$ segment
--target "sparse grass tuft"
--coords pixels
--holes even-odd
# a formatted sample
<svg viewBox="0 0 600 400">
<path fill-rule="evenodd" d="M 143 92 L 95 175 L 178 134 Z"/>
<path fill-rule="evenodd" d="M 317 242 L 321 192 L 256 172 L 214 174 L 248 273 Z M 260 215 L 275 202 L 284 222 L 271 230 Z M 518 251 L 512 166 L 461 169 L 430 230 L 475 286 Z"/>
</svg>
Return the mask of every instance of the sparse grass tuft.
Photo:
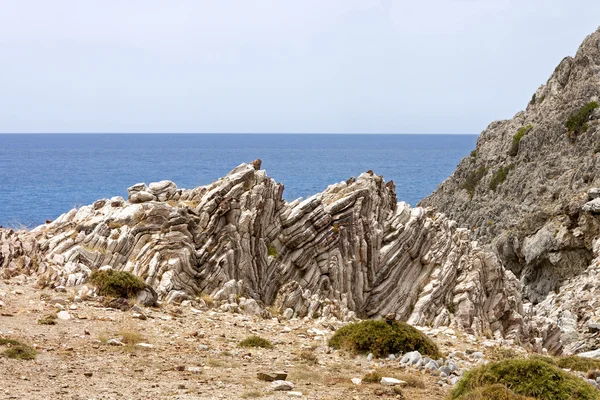
<svg viewBox="0 0 600 400">
<path fill-rule="evenodd" d="M 382 376 L 379 372 L 375 371 L 365 374 L 361 381 L 364 383 L 379 383 L 381 380 Z"/>
<path fill-rule="evenodd" d="M 214 299 L 208 294 L 203 294 L 202 293 L 201 298 L 205 303 L 208 308 L 212 308 L 214 305 Z"/>
<path fill-rule="evenodd" d="M 533 129 L 533 127 L 530 123 L 529 125 L 521 127 L 513 137 L 511 147 L 508 153 L 508 155 L 513 157 L 517 155 L 519 150 L 519 145 L 522 138 Z"/>
<path fill-rule="evenodd" d="M 129 272 L 123 271 L 107 270 L 101 271 L 97 270 L 92 272 L 90 278 L 90 282 L 98 287 L 98 293 L 103 296 L 122 297 L 127 298 L 135 295 L 145 288 L 145 283 L 137 276 Z"/>
<path fill-rule="evenodd" d="M 145 341 L 145 338 L 139 333 L 135 331 L 131 330 L 126 330 L 124 329 L 119 332 L 120 337 L 121 335 L 121 340 L 124 344 L 129 345 L 134 345 Z"/>
<path fill-rule="evenodd" d="M 263 397 L 264 395 L 264 393 L 260 391 L 256 390 L 252 390 L 248 391 L 244 391 L 240 396 L 240 397 L 245 399 L 250 398 L 254 398 Z"/>
<path fill-rule="evenodd" d="M 360 322 L 347 325 L 337 330 L 329 342 L 329 345 L 335 348 L 341 348 L 346 349 L 354 353 L 364 353 L 371 352 L 376 357 L 386 356 L 390 354 L 403 354 L 411 351 L 418 350 L 421 354 L 425 354 L 435 358 L 440 358 L 440 353 L 436 344 L 424 334 L 415 328 L 403 322 L 395 321 L 388 322 L 381 320 L 366 320 Z"/>
<path fill-rule="evenodd" d="M 300 354 L 300 359 L 306 362 L 307 364 L 312 365 L 317 365 L 318 363 L 318 358 L 314 352 L 309 350 L 303 350 Z"/>
<path fill-rule="evenodd" d="M 481 166 L 469 174 L 462 185 L 462 188 L 467 190 L 472 198 L 474 193 L 477 186 L 481 180 L 488 172 L 488 168 L 484 166 Z"/>
<path fill-rule="evenodd" d="M 490 189 L 495 191 L 499 185 L 503 183 L 505 181 L 508 174 L 514 167 L 514 164 L 510 164 L 506 167 L 502 166 L 493 174 L 489 185 Z"/>
<path fill-rule="evenodd" d="M 278 254 L 277 250 L 274 245 L 270 244 L 267 248 L 267 252 L 268 256 L 270 256 L 276 259 L 278 258 Z"/>
<path fill-rule="evenodd" d="M 2 355 L 8 358 L 14 359 L 25 360 L 32 360 L 36 358 L 37 352 L 34 348 L 14 339 L 0 338 L 0 346 L 3 346 L 7 348 L 2 352 Z"/>
<path fill-rule="evenodd" d="M 56 314 L 49 314 L 39 319 L 37 322 L 40 325 L 56 325 L 57 323 L 56 318 L 57 320 L 57 318 Z"/>
<path fill-rule="evenodd" d="M 450 395 L 450 399 L 470 400 L 483 399 L 523 399 L 519 396 L 532 397 L 536 399 L 564 399 L 595 400 L 600 399 L 600 392 L 585 381 L 554 366 L 541 360 L 529 359 L 509 359 L 478 367 L 467 372 L 458 383 Z M 503 388 L 509 388 L 511 393 L 507 393 Z M 487 395 L 482 392 L 491 391 Z"/>
<path fill-rule="evenodd" d="M 486 358 L 492 361 L 500 361 L 508 359 L 517 358 L 521 356 L 518 352 L 511 348 L 506 347 L 502 347 L 494 346 L 490 350 L 486 352 Z"/>
<path fill-rule="evenodd" d="M 239 345 L 241 347 L 258 347 L 268 349 L 272 349 L 273 347 L 272 343 L 268 340 L 255 335 L 252 335 L 243 340 Z"/>
<path fill-rule="evenodd" d="M 600 106 L 600 104 L 594 101 L 588 103 L 575 113 L 571 115 L 565 123 L 567 129 L 569 134 L 576 134 L 587 131 L 588 127 L 588 121 L 593 111 Z"/>
<path fill-rule="evenodd" d="M 515 394 L 509 389 L 505 386 L 500 384 L 495 384 L 493 385 L 487 385 L 482 387 L 478 387 L 461 398 L 461 400 L 533 400 L 533 397 L 527 397 Z"/>
</svg>

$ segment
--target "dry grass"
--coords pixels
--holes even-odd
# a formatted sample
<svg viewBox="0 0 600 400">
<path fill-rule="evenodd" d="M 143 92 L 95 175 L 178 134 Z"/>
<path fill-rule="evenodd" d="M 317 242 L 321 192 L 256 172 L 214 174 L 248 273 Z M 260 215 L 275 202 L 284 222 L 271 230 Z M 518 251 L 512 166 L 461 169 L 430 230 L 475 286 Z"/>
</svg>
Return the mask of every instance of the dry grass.
<svg viewBox="0 0 600 400">
<path fill-rule="evenodd" d="M 309 365 L 318 365 L 318 358 L 316 354 L 314 354 L 314 352 L 310 350 L 303 350 L 300 354 L 299 359 L 307 363 Z"/>
<path fill-rule="evenodd" d="M 146 340 L 143 335 L 142 335 L 138 332 L 134 330 L 128 329 L 122 329 L 119 333 L 122 342 L 127 345 L 134 345 L 143 342 L 147 341 Z"/>
<path fill-rule="evenodd" d="M 263 392 L 256 390 L 250 390 L 248 391 L 244 391 L 240 396 L 240 398 L 245 398 L 243 399 L 252 398 L 257 398 L 262 397 L 265 395 L 264 392 Z"/>
<path fill-rule="evenodd" d="M 54 313 L 50 314 L 48 314 L 38 320 L 37 323 L 40 325 L 56 325 L 57 323 L 56 318 L 57 320 L 57 315 Z"/>
<path fill-rule="evenodd" d="M 205 303 L 209 309 L 214 307 L 214 299 L 208 294 L 202 294 L 200 297 Z"/>
</svg>

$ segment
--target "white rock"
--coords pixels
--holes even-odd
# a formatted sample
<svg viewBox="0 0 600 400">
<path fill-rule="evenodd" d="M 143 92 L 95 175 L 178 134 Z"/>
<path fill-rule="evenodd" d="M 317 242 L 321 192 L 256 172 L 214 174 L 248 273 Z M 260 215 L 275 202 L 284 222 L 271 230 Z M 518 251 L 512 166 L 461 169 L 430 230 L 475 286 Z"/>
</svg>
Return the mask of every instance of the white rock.
<svg viewBox="0 0 600 400">
<path fill-rule="evenodd" d="M 289 391 L 293 389 L 294 387 L 293 383 L 292 383 L 288 381 L 280 380 L 276 380 L 271 383 L 271 388 L 275 391 Z"/>
<path fill-rule="evenodd" d="M 69 320 L 71 319 L 71 315 L 66 311 L 61 311 L 57 313 L 57 315 L 58 319 L 63 320 Z"/>
<path fill-rule="evenodd" d="M 381 384 L 387 386 L 394 386 L 399 385 L 403 386 L 407 384 L 406 382 L 395 378 L 387 377 L 382 377 L 380 383 Z"/>
<path fill-rule="evenodd" d="M 356 377 L 351 379 L 351 382 L 356 385 L 360 385 L 362 383 L 362 379 L 357 377 Z"/>
<path fill-rule="evenodd" d="M 292 391 L 287 392 L 288 396 L 293 397 L 299 398 L 303 396 L 302 392 Z"/>
</svg>

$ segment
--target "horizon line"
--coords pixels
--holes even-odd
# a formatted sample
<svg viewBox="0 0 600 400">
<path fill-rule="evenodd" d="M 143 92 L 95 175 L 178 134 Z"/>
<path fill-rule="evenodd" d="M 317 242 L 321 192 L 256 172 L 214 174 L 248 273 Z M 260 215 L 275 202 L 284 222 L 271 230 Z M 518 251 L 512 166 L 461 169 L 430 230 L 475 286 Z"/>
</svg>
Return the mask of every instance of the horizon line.
<svg viewBox="0 0 600 400">
<path fill-rule="evenodd" d="M 380 133 L 340 132 L 0 132 L 0 135 L 479 135 L 479 133 L 437 133 L 433 132 L 421 133 L 409 133 L 405 132 L 389 133 Z"/>
</svg>

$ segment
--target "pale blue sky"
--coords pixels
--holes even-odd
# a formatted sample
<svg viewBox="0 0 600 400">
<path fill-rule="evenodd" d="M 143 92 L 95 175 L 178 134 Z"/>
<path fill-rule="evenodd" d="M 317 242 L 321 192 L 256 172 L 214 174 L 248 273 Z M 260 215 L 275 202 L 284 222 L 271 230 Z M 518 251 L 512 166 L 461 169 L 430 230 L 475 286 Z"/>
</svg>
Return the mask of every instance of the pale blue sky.
<svg viewBox="0 0 600 400">
<path fill-rule="evenodd" d="M 526 106 L 532 94 L 545 80 L 564 56 L 573 55 L 584 37 L 600 26 L 600 0 L 440 0 L 418 1 L 380 0 L 42 0 L 0 0 L 0 132 L 258 132 L 479 133 L 491 120 L 507 118 Z"/>
</svg>

